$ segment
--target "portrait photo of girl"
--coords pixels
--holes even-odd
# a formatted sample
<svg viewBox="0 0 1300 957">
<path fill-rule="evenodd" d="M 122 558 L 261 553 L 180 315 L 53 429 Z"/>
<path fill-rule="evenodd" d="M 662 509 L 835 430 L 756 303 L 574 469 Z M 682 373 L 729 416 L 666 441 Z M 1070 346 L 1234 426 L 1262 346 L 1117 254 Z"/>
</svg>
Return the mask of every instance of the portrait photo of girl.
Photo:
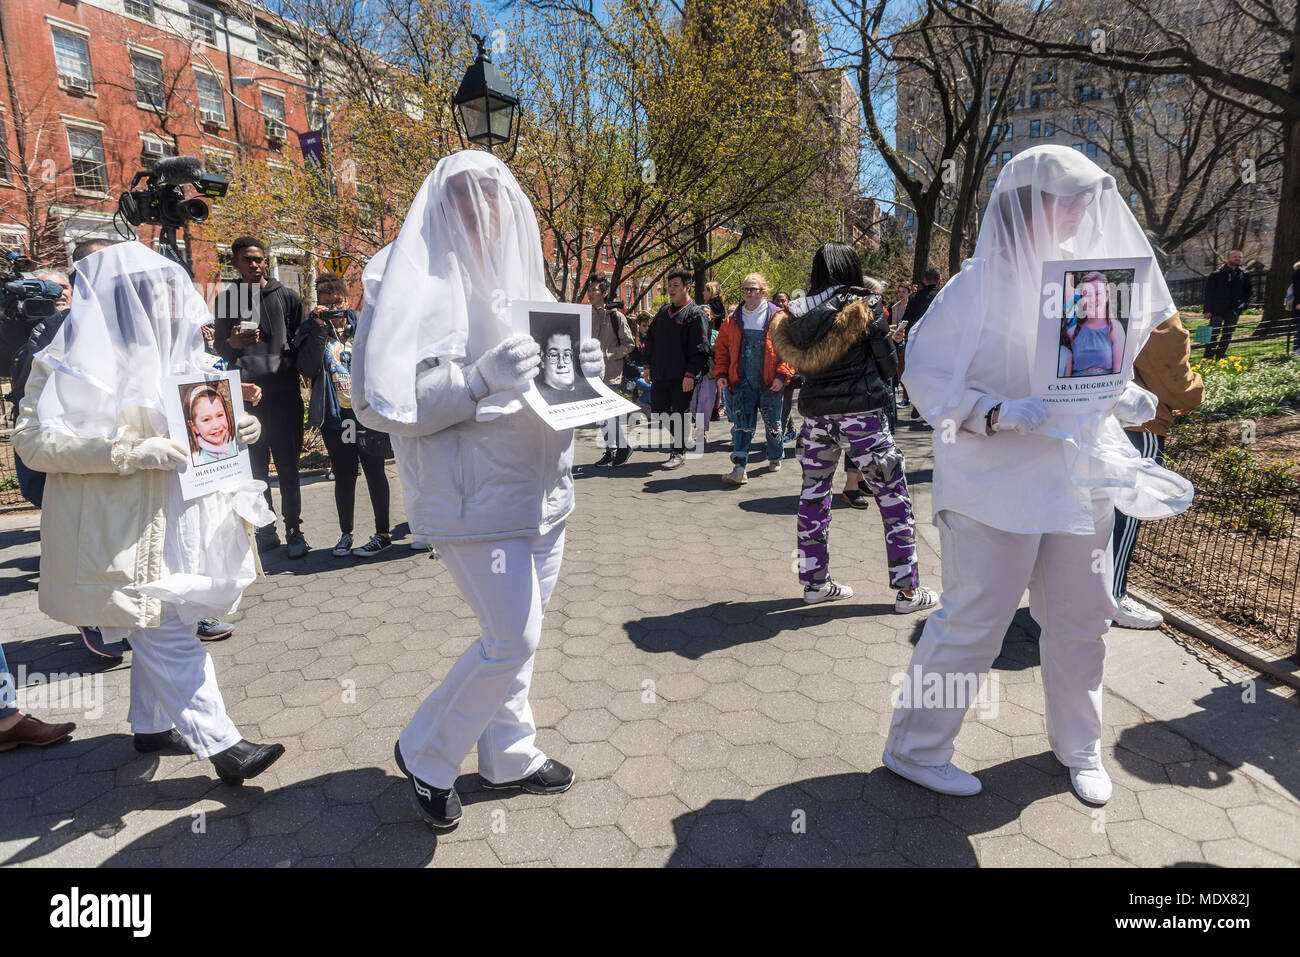
<svg viewBox="0 0 1300 957">
<path fill-rule="evenodd" d="M 1114 375 L 1122 370 L 1125 336 L 1124 326 L 1112 297 L 1110 280 L 1103 272 L 1093 271 L 1082 276 L 1072 295 L 1067 291 L 1067 307 L 1062 323 L 1058 375 L 1063 378 Z M 1074 276 L 1067 274 L 1067 282 Z"/>
<path fill-rule="evenodd" d="M 233 425 L 235 420 L 229 393 L 229 382 L 221 381 L 212 383 L 204 382 L 182 386 L 182 407 L 184 412 L 193 465 L 204 465 L 224 460 L 238 454 Z"/>
</svg>

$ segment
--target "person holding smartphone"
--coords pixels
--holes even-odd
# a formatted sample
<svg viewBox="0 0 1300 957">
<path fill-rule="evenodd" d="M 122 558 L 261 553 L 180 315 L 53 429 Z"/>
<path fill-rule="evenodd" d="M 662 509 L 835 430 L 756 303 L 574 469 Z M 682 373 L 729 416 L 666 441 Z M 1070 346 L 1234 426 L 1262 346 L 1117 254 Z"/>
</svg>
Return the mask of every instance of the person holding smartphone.
<svg viewBox="0 0 1300 957">
<path fill-rule="evenodd" d="M 304 317 L 299 294 L 272 277 L 263 241 L 247 235 L 232 242 L 232 256 L 241 280 L 228 286 L 214 301 L 214 346 L 229 368 L 239 370 L 242 382 L 259 386 L 263 398 L 251 409 L 262 425 L 262 438 L 248 449 L 254 478 L 268 482 L 270 462 L 274 459 L 280 490 L 288 558 L 301 559 L 310 549 L 301 532 L 301 505 L 299 465 L 303 434 L 303 406 L 293 344 Z M 258 550 L 265 553 L 281 544 L 273 521 L 257 531 Z M 265 501 L 273 507 L 269 485 Z"/>
<path fill-rule="evenodd" d="M 385 458 L 364 448 L 358 438 L 363 429 L 353 412 L 351 371 L 353 351 L 352 336 L 356 326 L 356 316 L 347 306 L 347 285 L 343 277 L 329 271 L 317 277 L 317 304 L 301 327 L 295 341 L 298 371 L 312 383 L 307 424 L 320 429 L 335 475 L 335 503 L 342 536 L 332 551 L 333 557 L 373 557 L 391 547 L 389 506 L 390 494 Z M 375 522 L 375 533 L 364 545 L 353 547 L 353 525 L 358 466 L 364 472 Z"/>
</svg>

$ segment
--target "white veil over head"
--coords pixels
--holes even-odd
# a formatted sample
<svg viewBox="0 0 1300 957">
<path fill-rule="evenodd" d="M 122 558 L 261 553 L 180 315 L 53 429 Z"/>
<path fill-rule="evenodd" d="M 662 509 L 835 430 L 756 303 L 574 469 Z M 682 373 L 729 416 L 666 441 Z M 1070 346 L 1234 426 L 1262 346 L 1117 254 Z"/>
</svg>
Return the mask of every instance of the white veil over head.
<svg viewBox="0 0 1300 957">
<path fill-rule="evenodd" d="M 162 399 L 162 380 L 165 375 L 202 370 L 202 324 L 211 320 L 206 306 L 185 269 L 137 242 L 124 242 L 103 249 L 78 262 L 70 314 L 41 355 L 52 369 L 36 408 L 40 427 L 87 438 L 120 439 L 121 430 L 139 417 L 131 410 L 143 410 L 156 435 L 168 434 Z"/>
<path fill-rule="evenodd" d="M 1042 265 L 1051 260 L 1149 258 L 1146 288 L 1136 297 L 1127 332 L 1133 357 L 1139 353 L 1154 328 L 1177 311 L 1147 237 L 1109 175 L 1078 151 L 1056 144 L 1031 148 L 1013 157 L 1003 168 L 992 190 L 972 257 L 941 290 L 908 340 L 906 384 L 924 417 L 932 423 L 952 417 L 962 420 L 969 411 L 970 390 L 1011 399 L 1029 397 L 1036 342 L 1043 308 Z M 1163 517 L 1190 503 L 1191 486 L 1172 472 L 1144 467 L 1114 416 L 1095 413 L 1087 416 L 1052 416 L 1048 433 L 1066 438 L 1077 485 L 1116 488 L 1117 506 L 1139 517 Z"/>
<path fill-rule="evenodd" d="M 539 231 L 533 208 L 510 170 L 495 155 L 467 149 L 443 158 L 419 189 L 398 236 L 381 262 L 377 255 L 366 269 L 367 346 L 364 353 L 366 401 L 380 414 L 399 423 L 416 421 L 416 366 L 430 358 L 472 361 L 511 335 L 510 301 L 517 299 L 555 301 L 546 284 Z M 484 402 L 502 412 L 523 407 L 517 394 L 487 398 Z"/>
</svg>

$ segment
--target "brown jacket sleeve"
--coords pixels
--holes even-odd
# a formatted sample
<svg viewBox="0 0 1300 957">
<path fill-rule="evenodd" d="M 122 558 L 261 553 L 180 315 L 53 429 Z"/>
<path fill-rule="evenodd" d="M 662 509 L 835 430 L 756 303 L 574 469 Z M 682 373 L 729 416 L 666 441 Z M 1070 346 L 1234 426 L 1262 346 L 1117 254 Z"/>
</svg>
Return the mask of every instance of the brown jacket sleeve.
<svg viewBox="0 0 1300 957">
<path fill-rule="evenodd" d="M 1152 331 L 1134 365 L 1136 383 L 1155 394 L 1159 403 L 1156 418 L 1144 424 L 1139 430 L 1164 435 L 1173 421 L 1173 410 L 1189 412 L 1198 407 L 1204 399 L 1204 386 L 1201 376 L 1190 368 L 1190 336 L 1176 313 Z"/>
</svg>

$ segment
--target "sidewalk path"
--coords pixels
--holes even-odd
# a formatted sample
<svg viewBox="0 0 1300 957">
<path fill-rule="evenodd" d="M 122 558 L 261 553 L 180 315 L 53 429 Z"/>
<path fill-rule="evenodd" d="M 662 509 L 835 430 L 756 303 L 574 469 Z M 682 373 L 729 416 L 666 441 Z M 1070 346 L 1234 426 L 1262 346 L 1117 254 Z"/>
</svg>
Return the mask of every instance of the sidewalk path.
<svg viewBox="0 0 1300 957">
<path fill-rule="evenodd" d="M 0 754 L 0 864 L 112 866 L 485 865 L 780 865 L 784 864 L 1158 866 L 1192 863 L 1294 866 L 1300 859 L 1300 721 L 1295 700 L 1228 682 L 1163 633 L 1112 632 L 1103 757 L 1116 785 L 1112 803 L 1100 811 L 1079 803 L 1046 744 L 1035 625 L 1022 608 L 997 663 L 997 714 L 966 721 L 955 762 L 980 774 L 986 789 L 973 799 L 942 798 L 895 777 L 879 764 L 890 715 L 891 676 L 905 669 L 922 620 L 893 614 L 878 512 L 836 506 L 831 531 L 832 573 L 857 591 L 850 602 L 804 607 L 792 567 L 799 468 L 792 459 L 774 476 L 759 468 L 739 490 L 722 487 L 726 445 L 672 473 L 657 469 L 664 456 L 640 452 L 618 473 L 589 467 L 600 453 L 590 432 L 579 434 L 577 495 L 563 570 L 546 620 L 532 694 L 542 748 L 577 770 L 577 784 L 564 796 L 501 796 L 479 789 L 471 753 L 458 783 L 466 809 L 458 829 L 437 836 L 416 817 L 391 755 L 399 730 L 479 631 L 444 566 L 400 545 L 371 562 L 329 556 L 338 534 L 329 483 L 318 479 L 304 488 L 305 531 L 314 551 L 300 563 L 272 556 L 264 579 L 248 590 L 232 639 L 210 646 L 229 711 L 248 739 L 283 741 L 288 752 L 272 770 L 239 789 L 219 784 L 205 761 L 135 754 L 126 720 L 130 662 L 101 671 L 73 632 L 37 611 L 38 534 L 32 514 L 0 518 L 0 630 L 12 668 L 64 678 L 44 689 L 53 706 L 33 708 L 42 719 L 72 718 L 82 725 L 70 744 Z M 929 432 L 905 430 L 901 436 L 917 503 L 923 581 L 938 588 L 940 563 L 929 508 Z M 357 540 L 370 532 L 366 496 L 358 492 Z M 84 687 L 102 692 L 102 710 L 70 696 Z"/>
</svg>

